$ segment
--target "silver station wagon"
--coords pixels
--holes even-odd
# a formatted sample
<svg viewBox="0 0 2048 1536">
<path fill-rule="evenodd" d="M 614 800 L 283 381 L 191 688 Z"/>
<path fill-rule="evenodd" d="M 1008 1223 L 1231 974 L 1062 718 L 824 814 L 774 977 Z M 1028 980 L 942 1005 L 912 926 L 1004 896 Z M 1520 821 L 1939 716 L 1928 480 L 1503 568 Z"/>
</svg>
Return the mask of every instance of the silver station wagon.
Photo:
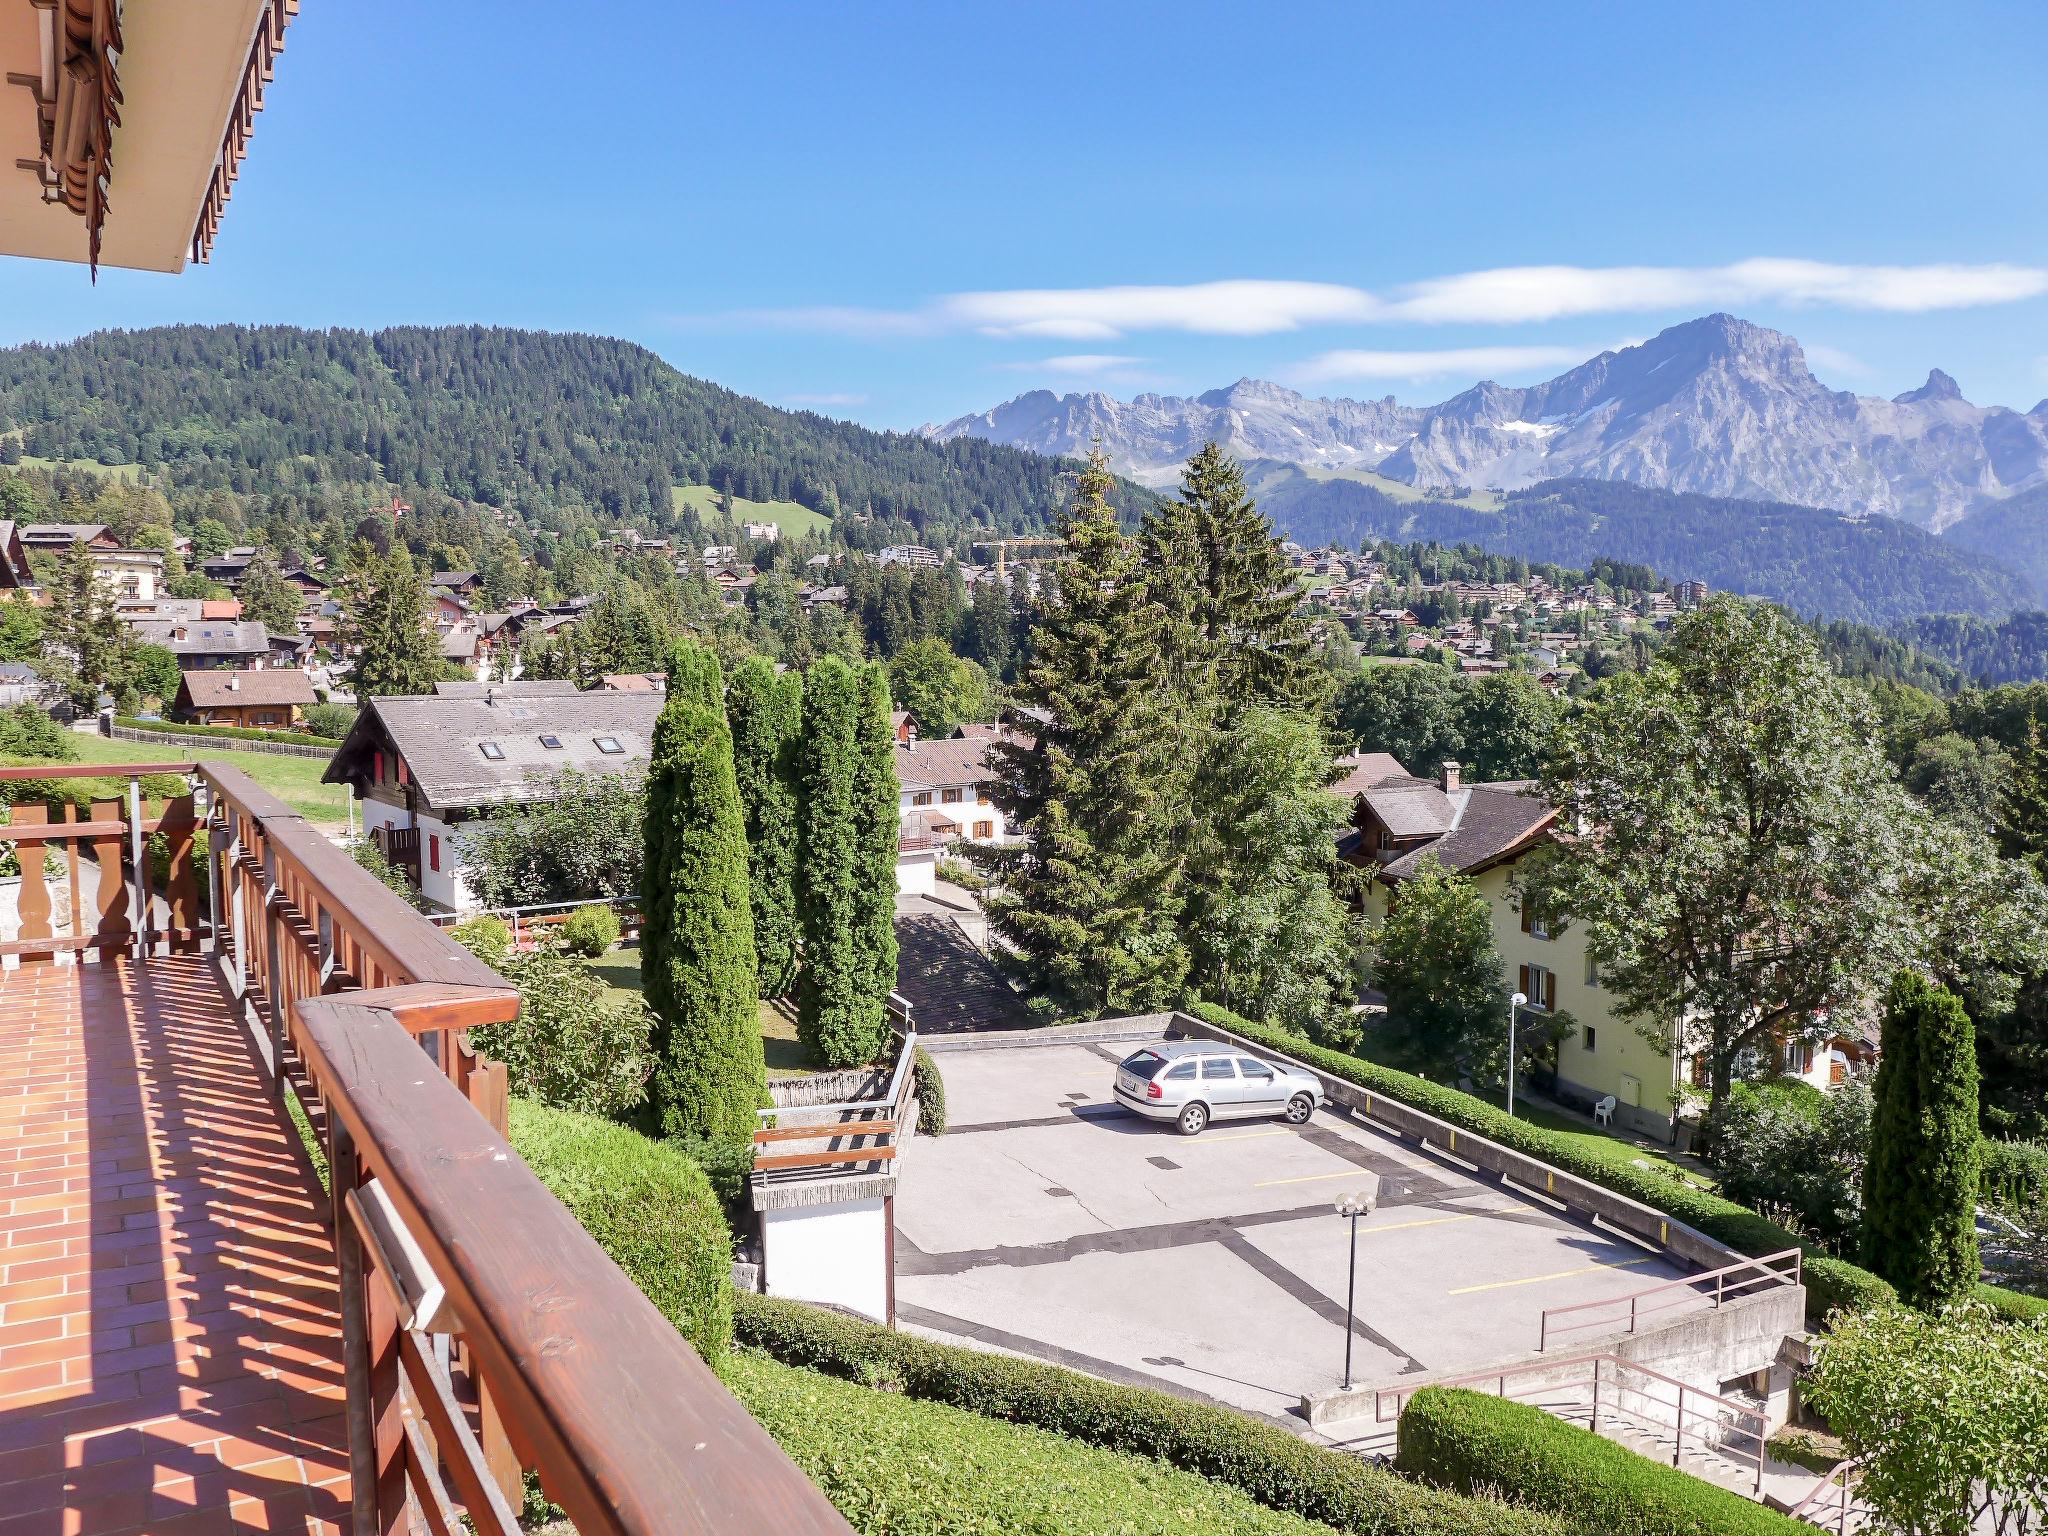
<svg viewBox="0 0 2048 1536">
<path fill-rule="evenodd" d="M 1264 1060 L 1209 1040 L 1162 1041 L 1137 1051 L 1118 1065 L 1114 1094 L 1121 1105 L 1150 1119 L 1174 1122 L 1182 1135 L 1197 1135 L 1212 1120 L 1283 1115 L 1290 1124 L 1304 1124 L 1323 1101 L 1319 1079 L 1302 1069 Z"/>
</svg>

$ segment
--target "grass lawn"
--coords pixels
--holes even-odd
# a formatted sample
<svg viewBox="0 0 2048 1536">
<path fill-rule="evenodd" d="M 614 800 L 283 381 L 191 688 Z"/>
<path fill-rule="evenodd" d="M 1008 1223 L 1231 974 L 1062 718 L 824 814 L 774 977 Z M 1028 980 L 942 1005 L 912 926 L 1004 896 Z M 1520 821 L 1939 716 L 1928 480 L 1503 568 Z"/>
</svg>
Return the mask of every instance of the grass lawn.
<svg viewBox="0 0 2048 1536">
<path fill-rule="evenodd" d="M 790 501 L 761 502 L 739 497 L 733 497 L 735 522 L 776 522 L 784 536 L 797 537 L 830 528 L 830 517 Z M 716 528 L 718 516 L 718 494 L 712 486 L 672 486 L 672 500 L 675 510 L 694 509 L 708 530 Z"/>
<path fill-rule="evenodd" d="M 797 1036 L 794 1004 L 780 1000 L 761 999 L 758 1008 L 765 1062 L 769 1077 L 808 1075 L 816 1071 Z M 618 948 L 590 965 L 594 974 L 605 983 L 610 1001 L 642 997 L 641 949 L 636 945 Z"/>
<path fill-rule="evenodd" d="M 348 790 L 346 786 L 321 784 L 320 779 L 327 766 L 327 759 L 229 749 L 225 742 L 197 741 L 181 744 L 128 742 L 74 732 L 71 738 L 78 751 L 78 761 L 86 763 L 156 763 L 217 759 L 231 763 L 310 820 L 338 823 L 346 821 Z"/>
<path fill-rule="evenodd" d="M 130 482 L 138 481 L 141 471 L 140 466 L 135 464 L 105 465 L 93 459 L 78 458 L 65 460 L 51 459 L 25 454 L 20 461 L 23 467 L 32 467 L 47 470 L 69 470 L 116 478 Z"/>
</svg>

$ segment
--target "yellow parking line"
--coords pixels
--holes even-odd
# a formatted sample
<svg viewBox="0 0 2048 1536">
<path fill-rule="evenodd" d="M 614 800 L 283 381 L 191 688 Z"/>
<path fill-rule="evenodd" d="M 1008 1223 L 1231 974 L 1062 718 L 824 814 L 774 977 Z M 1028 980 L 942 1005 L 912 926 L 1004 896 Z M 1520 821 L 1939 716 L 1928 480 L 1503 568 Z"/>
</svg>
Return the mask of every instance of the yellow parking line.
<svg viewBox="0 0 2048 1536">
<path fill-rule="evenodd" d="M 1352 1168 L 1342 1172 L 1285 1178 L 1258 1182 L 1252 1187 L 1265 1188 L 1309 1182 L 1346 1178 L 1357 1180 L 1365 1175 L 1363 1170 Z"/>
<path fill-rule="evenodd" d="M 1456 1296 L 1555 1280 L 1622 1268 L 1632 1267 L 1653 1261 L 1654 1256 L 1646 1255 L 1642 1257 L 1611 1263 L 1597 1264 L 1584 1268 L 1512 1280 L 1491 1282 L 1449 1290 L 1447 1295 Z"/>
</svg>

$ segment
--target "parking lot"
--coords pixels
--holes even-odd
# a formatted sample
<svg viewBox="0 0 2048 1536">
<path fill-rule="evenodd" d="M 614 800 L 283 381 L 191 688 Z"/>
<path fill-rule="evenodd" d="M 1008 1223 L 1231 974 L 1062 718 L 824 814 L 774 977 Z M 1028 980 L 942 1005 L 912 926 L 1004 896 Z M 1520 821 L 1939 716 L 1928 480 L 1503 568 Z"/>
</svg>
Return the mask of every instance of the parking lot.
<svg viewBox="0 0 2048 1536">
<path fill-rule="evenodd" d="M 1535 1349 L 1541 1309 L 1625 1292 L 1681 1273 L 1633 1244 L 1569 1219 L 1555 1209 L 1326 1109 L 1298 1129 L 1276 1119 L 1219 1122 L 1194 1139 L 1121 1109 L 1113 1098 L 1114 1065 L 1138 1043 L 943 1051 L 937 1057 L 946 1085 L 951 1129 L 941 1138 L 917 1138 L 904 1153 L 895 1208 L 898 1319 L 913 1330 L 1060 1362 L 1102 1376 L 1203 1396 L 1276 1418 L 1291 1416 L 1302 1394 L 1338 1385 L 1343 1370 L 1347 1223 L 1333 1212 L 1334 1199 L 1379 1175 L 1379 1207 L 1359 1224 L 1354 1375 L 1362 1383 L 1490 1363 Z"/>
</svg>

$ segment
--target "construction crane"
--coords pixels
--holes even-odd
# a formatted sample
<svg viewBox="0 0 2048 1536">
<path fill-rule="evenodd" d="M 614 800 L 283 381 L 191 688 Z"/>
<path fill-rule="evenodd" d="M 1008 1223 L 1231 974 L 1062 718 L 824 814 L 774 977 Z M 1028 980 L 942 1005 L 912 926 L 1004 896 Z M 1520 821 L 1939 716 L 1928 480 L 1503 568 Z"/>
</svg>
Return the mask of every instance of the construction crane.
<svg viewBox="0 0 2048 1536">
<path fill-rule="evenodd" d="M 1066 547 L 1066 540 L 1056 537 L 1044 538 L 1013 538 L 976 542 L 971 547 L 975 550 L 992 549 L 996 550 L 996 568 L 999 576 L 1006 575 L 1008 552 L 1011 548 L 1023 547 L 1053 551 L 1063 551 Z"/>
</svg>

